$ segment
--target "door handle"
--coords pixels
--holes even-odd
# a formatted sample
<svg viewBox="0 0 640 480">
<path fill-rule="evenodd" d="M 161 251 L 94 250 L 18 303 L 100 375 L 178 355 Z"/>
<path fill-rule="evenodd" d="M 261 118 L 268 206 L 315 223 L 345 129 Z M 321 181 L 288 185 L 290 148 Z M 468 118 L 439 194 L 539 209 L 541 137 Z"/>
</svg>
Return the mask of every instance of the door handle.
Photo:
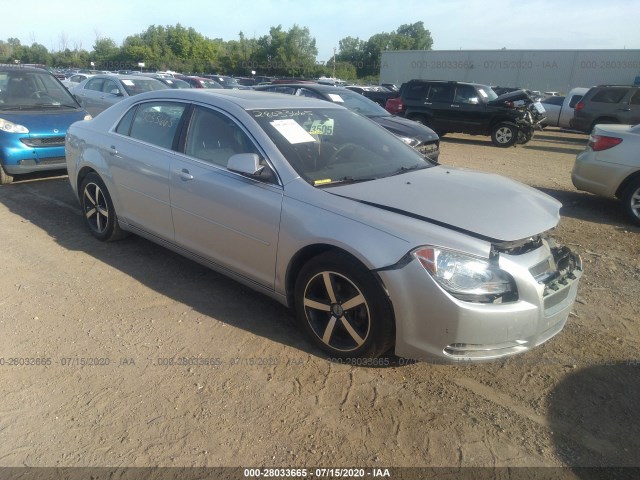
<svg viewBox="0 0 640 480">
<path fill-rule="evenodd" d="M 193 175 L 191 175 L 189 171 L 185 168 L 186 169 L 182 169 L 179 173 L 181 180 L 186 181 L 192 180 L 194 179 Z"/>
<path fill-rule="evenodd" d="M 452 108 L 460 108 L 460 105 L 453 104 L 449 106 Z"/>
</svg>

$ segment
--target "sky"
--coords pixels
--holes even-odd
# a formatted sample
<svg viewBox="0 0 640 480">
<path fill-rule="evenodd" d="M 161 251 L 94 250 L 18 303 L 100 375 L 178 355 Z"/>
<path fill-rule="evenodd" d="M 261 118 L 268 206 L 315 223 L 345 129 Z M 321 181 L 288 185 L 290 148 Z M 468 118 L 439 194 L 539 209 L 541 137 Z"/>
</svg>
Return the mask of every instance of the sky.
<svg viewBox="0 0 640 480">
<path fill-rule="evenodd" d="M 329 60 L 341 39 L 350 36 L 366 40 L 374 34 L 393 31 L 401 25 L 422 21 L 434 40 L 433 50 L 513 49 L 640 49 L 638 22 L 640 15 L 640 2 L 635 0 L 403 0 L 396 2 L 389 0 L 325 0 L 321 1 L 261 0 L 184 0 L 180 2 L 160 0 L 111 0 L 107 2 L 55 2 L 51 0 L 29 0 L 28 14 L 16 15 L 12 22 L 4 13 L 0 39 L 18 38 L 24 46 L 38 42 L 51 51 L 77 47 L 91 51 L 97 37 L 113 39 L 118 46 L 128 36 L 144 32 L 151 25 L 181 25 L 187 28 L 191 27 L 206 37 L 237 41 L 240 30 L 248 38 L 258 38 L 268 34 L 270 27 L 281 25 L 285 31 L 295 24 L 309 29 L 318 49 L 318 61 Z M 12 9 L 21 12 L 22 8 L 13 3 Z"/>
</svg>

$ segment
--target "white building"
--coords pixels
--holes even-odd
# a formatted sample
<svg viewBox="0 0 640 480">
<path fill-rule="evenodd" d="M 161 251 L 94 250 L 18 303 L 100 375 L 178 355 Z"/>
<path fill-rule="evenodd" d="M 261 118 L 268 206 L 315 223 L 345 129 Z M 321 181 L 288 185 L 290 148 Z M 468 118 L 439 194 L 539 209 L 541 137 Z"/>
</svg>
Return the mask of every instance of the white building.
<svg viewBox="0 0 640 480">
<path fill-rule="evenodd" d="M 519 87 L 533 90 L 567 92 L 574 87 L 587 87 L 603 84 L 621 84 L 626 85 L 640 83 L 640 50 L 636 49 L 623 50 L 464 50 L 420 51 L 384 51 L 381 58 L 380 83 L 393 83 L 399 85 L 411 79 L 455 80 L 480 83 L 494 86 Z"/>
</svg>

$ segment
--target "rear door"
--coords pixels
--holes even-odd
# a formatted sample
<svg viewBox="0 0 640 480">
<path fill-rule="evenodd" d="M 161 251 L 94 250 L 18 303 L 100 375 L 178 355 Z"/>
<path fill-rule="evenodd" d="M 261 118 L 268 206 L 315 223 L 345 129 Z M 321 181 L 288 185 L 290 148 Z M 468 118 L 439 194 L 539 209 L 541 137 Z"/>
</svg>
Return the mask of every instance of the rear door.
<svg viewBox="0 0 640 480">
<path fill-rule="evenodd" d="M 640 88 L 636 88 L 631 90 L 630 98 L 628 96 L 618 110 L 618 117 L 621 123 L 633 125 L 640 123 Z"/>
<path fill-rule="evenodd" d="M 443 133 L 453 131 L 460 131 L 452 128 L 459 115 L 459 112 L 453 112 L 451 107 L 455 91 L 455 84 L 445 83 L 431 83 L 425 104 L 430 109 L 430 118 L 428 122 L 429 126 L 438 133 Z"/>
<path fill-rule="evenodd" d="M 105 80 L 104 78 L 90 78 L 84 86 L 84 87 L 73 92 L 79 100 L 84 109 L 88 111 L 93 116 L 95 116 L 103 110 L 100 104 L 100 97 L 103 95 L 102 90 Z"/>
<path fill-rule="evenodd" d="M 131 108 L 119 123 L 109 145 L 107 155 L 113 177 L 122 205 L 119 212 L 132 225 L 166 240 L 173 241 L 174 232 L 170 206 L 169 173 L 172 160 L 175 155 L 173 149 L 177 142 L 177 134 L 188 104 L 176 102 L 158 101 L 150 101 Z"/>
</svg>

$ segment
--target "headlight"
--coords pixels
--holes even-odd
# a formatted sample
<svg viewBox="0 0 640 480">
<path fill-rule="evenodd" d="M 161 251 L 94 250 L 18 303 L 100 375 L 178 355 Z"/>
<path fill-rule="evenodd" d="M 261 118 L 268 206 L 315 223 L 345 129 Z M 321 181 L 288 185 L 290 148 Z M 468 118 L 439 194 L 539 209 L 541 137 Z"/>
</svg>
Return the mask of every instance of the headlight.
<svg viewBox="0 0 640 480">
<path fill-rule="evenodd" d="M 29 133 L 29 130 L 25 127 L 21 125 L 10 122 L 1 118 L 0 119 L 0 130 L 10 133 L 17 133 L 22 134 Z"/>
<path fill-rule="evenodd" d="M 485 260 L 462 253 L 434 247 L 423 247 L 411 253 L 431 275 L 440 286 L 454 297 L 466 301 L 484 303 L 497 303 L 517 300 L 517 290 L 513 278 L 506 272 L 498 268 Z"/>
<path fill-rule="evenodd" d="M 401 136 L 397 136 L 397 138 L 398 138 L 404 142 L 406 144 L 412 147 L 415 147 L 419 142 L 418 140 L 410 137 Z"/>
</svg>

